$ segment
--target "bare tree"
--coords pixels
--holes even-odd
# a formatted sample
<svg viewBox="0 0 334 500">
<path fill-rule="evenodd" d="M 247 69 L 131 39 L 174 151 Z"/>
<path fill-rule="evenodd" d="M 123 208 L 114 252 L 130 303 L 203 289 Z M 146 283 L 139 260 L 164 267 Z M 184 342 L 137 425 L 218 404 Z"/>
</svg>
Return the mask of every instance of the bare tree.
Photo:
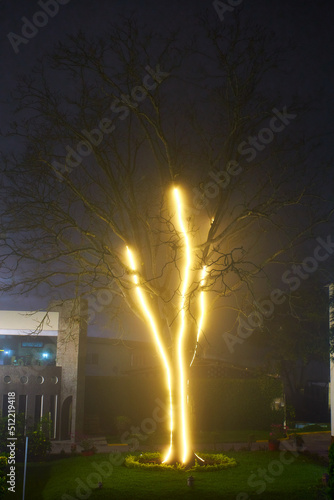
<svg viewBox="0 0 334 500">
<path fill-rule="evenodd" d="M 272 80 L 279 77 L 279 55 L 275 57 L 273 43 L 265 33 L 243 27 L 240 20 L 223 29 L 207 20 L 199 22 L 197 37 L 186 43 L 175 33 L 160 35 L 148 31 L 131 18 L 118 23 L 106 36 L 88 40 L 82 32 L 58 46 L 53 54 L 40 61 L 33 74 L 23 78 L 13 93 L 19 118 L 12 126 L 11 133 L 17 137 L 19 153 L 2 158 L 1 221 L 3 237 L 0 244 L 1 288 L 3 292 L 30 292 L 42 285 L 63 297 L 89 295 L 108 288 L 149 325 L 161 358 L 170 406 L 169 422 L 171 441 L 167 461 L 189 462 L 192 458 L 191 436 L 188 431 L 187 382 L 198 345 L 209 321 L 207 311 L 216 306 L 239 309 L 243 290 L 253 290 L 257 280 L 266 277 L 266 268 L 277 262 L 282 263 L 283 256 L 310 234 L 315 225 L 328 219 L 328 207 L 310 187 L 319 174 L 308 170 L 306 144 L 301 132 L 302 108 L 273 97 Z"/>
<path fill-rule="evenodd" d="M 274 372 L 279 374 L 284 382 L 287 404 L 292 405 L 299 415 L 299 419 L 304 418 L 301 412 L 306 411 L 304 396 L 305 384 L 315 366 L 323 366 L 323 371 L 328 370 L 329 360 L 328 303 L 328 291 L 318 279 L 312 279 L 310 274 L 301 288 L 284 296 L 284 300 L 273 314 L 268 301 L 263 301 L 267 306 L 266 311 L 262 310 L 264 314 L 262 327 L 253 330 L 253 344 L 257 345 L 262 356 L 263 366 L 267 373 Z M 315 381 L 324 375 L 319 372 L 312 374 Z M 318 415 L 321 410 L 317 408 Z"/>
</svg>

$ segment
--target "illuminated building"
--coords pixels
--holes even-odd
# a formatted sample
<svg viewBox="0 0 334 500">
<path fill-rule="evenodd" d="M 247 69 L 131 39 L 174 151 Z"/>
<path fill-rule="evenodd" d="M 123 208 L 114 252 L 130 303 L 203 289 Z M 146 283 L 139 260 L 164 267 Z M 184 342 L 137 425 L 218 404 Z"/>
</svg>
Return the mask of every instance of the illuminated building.
<svg viewBox="0 0 334 500">
<path fill-rule="evenodd" d="M 41 417 L 49 416 L 52 422 L 51 439 L 70 439 L 75 433 L 82 432 L 83 427 L 85 373 L 86 343 L 86 330 L 84 322 L 80 319 L 80 313 L 79 308 L 75 306 L 73 301 L 68 301 L 60 305 L 54 305 L 50 312 L 10 311 L 0 311 L 0 409 L 3 416 L 7 416 L 8 392 L 15 392 L 16 412 L 25 414 L 28 425 L 38 422 Z"/>
</svg>

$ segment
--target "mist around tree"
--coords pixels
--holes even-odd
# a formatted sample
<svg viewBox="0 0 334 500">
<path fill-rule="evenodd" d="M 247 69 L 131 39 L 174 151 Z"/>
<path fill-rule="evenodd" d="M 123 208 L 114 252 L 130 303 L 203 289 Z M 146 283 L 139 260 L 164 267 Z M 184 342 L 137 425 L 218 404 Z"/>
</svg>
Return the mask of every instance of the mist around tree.
<svg viewBox="0 0 334 500">
<path fill-rule="evenodd" d="M 183 348 L 188 369 L 185 378 L 191 377 L 189 366 L 195 352 L 200 355 L 209 331 L 223 328 L 210 322 L 210 310 L 229 312 L 235 319 L 247 309 L 256 290 L 271 292 L 273 269 L 293 262 L 296 250 L 332 223 L 332 207 L 324 186 L 330 178 L 329 162 L 321 158 L 315 168 L 318 137 L 311 127 L 312 103 L 299 102 L 292 87 L 290 96 L 280 95 L 278 82 L 284 74 L 289 45 L 275 40 L 274 36 L 237 15 L 223 26 L 212 16 L 198 18 L 193 33 L 156 32 L 142 25 L 133 16 L 121 19 L 105 34 L 90 39 L 81 32 L 56 46 L 53 52 L 39 60 L 32 74 L 21 78 L 11 96 L 16 104 L 16 118 L 7 133 L 17 139 L 17 150 L 1 156 L 1 232 L 0 249 L 1 293 L 28 294 L 39 290 L 55 299 L 86 298 L 107 291 L 115 296 L 116 312 L 110 304 L 110 315 L 126 309 L 148 323 L 136 293 L 139 285 L 154 315 L 176 381 L 180 377 L 176 345 L 182 314 L 187 319 Z M 173 190 L 179 188 L 184 202 L 183 217 L 192 250 L 188 284 L 182 301 L 186 255 L 185 237 L 178 224 Z M 203 292 L 207 310 L 198 345 L 200 297 Z M 179 386 L 173 381 L 174 402 L 180 401 Z M 126 246 L 134 253 L 135 269 L 128 260 Z M 172 459 L 181 458 L 178 444 Z M 205 265 L 205 280 L 200 276 Z"/>
</svg>

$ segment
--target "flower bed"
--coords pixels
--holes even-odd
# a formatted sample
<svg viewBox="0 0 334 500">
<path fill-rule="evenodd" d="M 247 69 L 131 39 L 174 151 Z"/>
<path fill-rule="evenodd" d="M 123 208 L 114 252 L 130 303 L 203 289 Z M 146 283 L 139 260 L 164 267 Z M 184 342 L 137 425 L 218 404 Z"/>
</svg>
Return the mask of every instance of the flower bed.
<svg viewBox="0 0 334 500">
<path fill-rule="evenodd" d="M 125 466 L 129 468 L 140 468 L 148 470 L 186 470 L 186 466 L 178 463 L 174 465 L 162 463 L 162 455 L 158 452 L 153 453 L 144 453 L 140 455 L 128 455 L 125 460 Z M 212 471 L 221 470 L 236 466 L 237 462 L 234 459 L 222 454 L 208 454 L 204 453 L 199 456 L 204 460 L 204 463 L 197 459 L 191 468 L 187 468 L 187 470 L 197 470 Z"/>
</svg>

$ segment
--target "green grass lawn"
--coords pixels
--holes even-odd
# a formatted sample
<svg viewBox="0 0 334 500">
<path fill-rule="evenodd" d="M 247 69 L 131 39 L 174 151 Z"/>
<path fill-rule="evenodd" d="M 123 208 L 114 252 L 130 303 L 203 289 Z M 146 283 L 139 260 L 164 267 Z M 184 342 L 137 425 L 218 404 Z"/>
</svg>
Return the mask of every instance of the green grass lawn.
<svg viewBox="0 0 334 500">
<path fill-rule="evenodd" d="M 144 500 L 161 498 L 166 499 L 204 499 L 245 500 L 257 498 L 267 500 L 306 500 L 315 499 L 317 486 L 321 483 L 321 476 L 326 471 L 326 467 L 319 465 L 302 455 L 295 457 L 288 452 L 282 459 L 280 452 L 259 451 L 257 452 L 228 452 L 227 455 L 236 459 L 238 463 L 237 467 L 221 471 L 213 472 L 198 471 L 191 473 L 196 480 L 193 488 L 187 487 L 187 477 L 191 474 L 186 471 L 152 471 L 128 469 L 121 465 L 111 467 L 108 454 L 100 454 L 88 457 L 73 457 L 51 462 L 35 463 L 28 465 L 26 499 L 42 500 L 105 499 L 134 499 Z M 21 498 L 21 490 L 19 486 L 15 495 L 8 493 L 6 499 Z M 100 473 L 105 475 L 102 479 L 103 485 L 101 489 L 96 488 Z M 21 467 L 17 476 L 17 485 L 21 484 L 22 478 Z M 119 462 L 124 461 L 123 457 L 118 455 Z M 292 463 L 283 463 L 284 459 Z"/>
</svg>

